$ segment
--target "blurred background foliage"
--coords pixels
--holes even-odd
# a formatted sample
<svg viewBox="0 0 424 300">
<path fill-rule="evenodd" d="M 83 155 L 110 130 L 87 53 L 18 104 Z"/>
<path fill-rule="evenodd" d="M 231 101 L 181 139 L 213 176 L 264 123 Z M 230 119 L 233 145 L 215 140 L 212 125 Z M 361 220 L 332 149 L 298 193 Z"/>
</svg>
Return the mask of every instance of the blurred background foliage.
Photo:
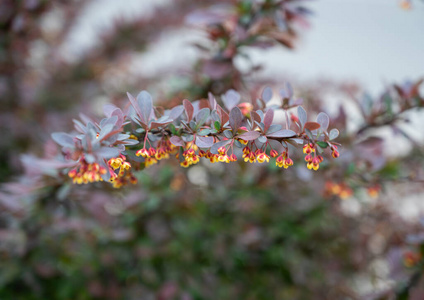
<svg viewBox="0 0 424 300">
<path fill-rule="evenodd" d="M 409 120 L 422 115 L 423 98 L 420 80 L 390 86 L 378 97 L 365 96 L 360 86 L 352 82 L 340 84 L 320 79 L 295 87 L 310 114 L 326 111 L 332 116 L 330 126 L 340 129 L 341 156 L 337 161 L 327 160 L 317 173 L 308 172 L 300 155 L 294 155 L 295 167 L 284 171 L 272 165 L 223 164 L 215 165 L 201 163 L 186 170 L 172 160 L 137 172 L 138 186 L 117 190 L 106 183 L 75 186 L 49 162 L 58 154 L 58 147 L 48 138 L 51 132 L 71 129 L 73 119 L 81 112 L 91 116 L 98 115 L 102 105 L 109 102 L 126 106 L 125 93 L 146 89 L 155 95 L 155 104 L 170 108 L 186 98 L 193 100 L 206 98 L 209 90 L 218 96 L 231 88 L 238 90 L 246 102 L 257 98 L 265 83 L 276 89 L 284 83 L 280 79 L 269 81 L 255 75 L 262 68 L 250 59 L 244 49 L 255 47 L 264 51 L 271 47 L 294 48 L 311 12 L 304 1 L 204 1 L 180 0 L 152 3 L 140 1 L 150 13 L 112 20 L 93 48 L 70 56 L 64 49 L 80 17 L 94 17 L 84 13 L 93 1 L 4 0 L 0 5 L 0 131 L 0 179 L 3 183 L 0 194 L 0 299 L 397 299 L 423 299 L 422 259 L 424 227 L 415 219 L 423 192 L 423 136 L 412 136 L 405 126 L 418 126 Z M 150 60 L 142 53 L 154 53 L 159 37 L 183 39 L 184 35 L 193 35 L 197 41 L 179 50 L 174 59 L 183 61 L 179 65 L 151 74 L 136 71 Z M 393 136 L 401 137 L 408 148 L 393 156 Z M 342 101 L 328 103 L 327 95 L 337 95 Z"/>
</svg>

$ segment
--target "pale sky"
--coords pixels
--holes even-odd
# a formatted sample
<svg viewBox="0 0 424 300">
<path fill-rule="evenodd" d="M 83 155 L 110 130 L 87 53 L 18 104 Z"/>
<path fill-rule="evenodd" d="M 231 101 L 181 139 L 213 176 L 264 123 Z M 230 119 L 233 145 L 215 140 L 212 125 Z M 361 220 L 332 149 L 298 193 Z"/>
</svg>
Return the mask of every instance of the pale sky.
<svg viewBox="0 0 424 300">
<path fill-rule="evenodd" d="M 413 10 L 407 11 L 400 9 L 397 0 L 319 0 L 311 2 L 309 6 L 315 13 L 311 20 L 312 28 L 304 33 L 300 45 L 296 51 L 289 51 L 276 48 L 261 56 L 267 68 L 273 73 L 281 72 L 286 69 L 289 74 L 296 75 L 296 78 L 311 79 L 319 77 L 328 77 L 338 79 L 353 79 L 357 80 L 373 92 L 382 90 L 385 84 L 402 81 L 406 79 L 416 79 L 424 76 L 424 2 L 417 0 Z"/>
<path fill-rule="evenodd" d="M 285 75 L 292 76 L 296 79 L 309 80 L 320 78 L 356 80 L 373 93 L 380 91 L 388 84 L 409 79 L 414 80 L 424 75 L 424 2 L 415 0 L 413 9 L 408 11 L 402 10 L 399 5 L 399 0 L 319 0 L 315 1 L 305 1 L 305 5 L 314 11 L 314 16 L 310 17 L 311 28 L 304 31 L 296 51 L 290 51 L 277 46 L 268 51 L 252 50 L 252 55 L 255 60 L 263 63 L 268 74 Z M 150 14 L 153 6 L 165 5 L 171 0 L 128 0 L 124 1 L 108 0 L 97 0 L 80 16 L 78 24 L 69 37 L 64 47 L 64 54 L 71 59 L 96 43 L 98 33 L 112 24 L 113 19 L 120 16 L 131 17 Z M 178 32 L 165 35 L 167 47 L 161 50 L 162 42 L 158 39 L 158 44 L 153 46 L 160 59 L 156 61 L 154 55 L 149 54 L 138 57 L 138 64 L 143 65 L 146 72 L 152 72 L 156 69 L 169 69 L 169 65 L 188 64 L 181 57 L 184 52 L 193 59 L 193 49 L 188 49 L 187 33 L 178 38 Z M 182 47 L 179 57 L 175 57 L 176 47 Z"/>
</svg>

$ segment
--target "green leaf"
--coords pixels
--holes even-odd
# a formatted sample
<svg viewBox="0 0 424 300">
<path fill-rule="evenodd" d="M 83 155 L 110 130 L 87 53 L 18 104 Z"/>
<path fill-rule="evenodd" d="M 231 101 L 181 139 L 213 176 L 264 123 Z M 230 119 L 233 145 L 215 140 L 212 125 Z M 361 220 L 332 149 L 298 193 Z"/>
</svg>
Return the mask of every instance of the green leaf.
<svg viewBox="0 0 424 300">
<path fill-rule="evenodd" d="M 318 140 L 317 145 L 320 146 L 322 148 L 327 148 L 328 147 L 328 143 L 327 142 L 319 141 Z"/>
<path fill-rule="evenodd" d="M 215 129 L 218 131 L 221 129 L 221 123 L 219 121 L 215 121 L 214 124 Z"/>
<path fill-rule="evenodd" d="M 169 124 L 169 126 L 168 126 L 170 130 L 173 135 L 177 135 L 177 131 L 174 125 L 173 124 Z"/>
</svg>

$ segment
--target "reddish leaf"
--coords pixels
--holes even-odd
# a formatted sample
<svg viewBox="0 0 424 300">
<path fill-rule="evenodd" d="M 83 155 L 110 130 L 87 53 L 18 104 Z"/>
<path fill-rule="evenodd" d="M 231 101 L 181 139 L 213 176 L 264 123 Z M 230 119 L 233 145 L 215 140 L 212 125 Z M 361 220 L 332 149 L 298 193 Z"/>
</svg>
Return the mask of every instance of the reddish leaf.
<svg viewBox="0 0 424 300">
<path fill-rule="evenodd" d="M 255 121 L 259 123 L 261 122 L 261 118 L 259 114 L 257 112 L 253 111 L 249 114 L 251 114 L 252 124 L 255 124 Z"/>
<path fill-rule="evenodd" d="M 320 128 L 320 124 L 316 122 L 306 122 L 304 126 L 304 128 L 309 130 L 312 131 Z"/>
<path fill-rule="evenodd" d="M 185 109 L 187 116 L 188 122 L 190 122 L 192 120 L 194 111 L 193 104 L 192 106 L 191 102 L 186 99 L 183 100 L 183 105 Z"/>
<path fill-rule="evenodd" d="M 204 108 L 210 108 L 210 105 L 208 100 L 203 99 L 199 101 L 199 110 L 203 109 Z"/>
<path fill-rule="evenodd" d="M 209 92 L 208 95 L 209 102 L 211 110 L 212 110 L 216 109 L 216 105 L 217 103 L 215 98 L 212 93 Z"/>
<path fill-rule="evenodd" d="M 227 112 L 219 105 L 217 103 L 217 111 L 220 116 L 221 119 L 221 123 L 224 124 L 228 122 L 229 120 L 229 116 Z"/>
<path fill-rule="evenodd" d="M 229 120 L 230 125 L 233 131 L 234 132 L 235 132 L 240 128 L 243 117 L 243 116 L 239 108 L 238 107 L 234 107 L 231 111 L 230 113 Z"/>
<path fill-rule="evenodd" d="M 172 120 L 168 120 L 170 121 L 156 122 L 152 122 L 150 125 L 150 129 L 155 129 L 161 126 L 168 125 L 166 124 L 172 123 Z"/>
<path fill-rule="evenodd" d="M 274 116 L 274 111 L 272 109 L 268 109 L 264 117 L 264 131 L 267 132 L 272 123 Z"/>
</svg>

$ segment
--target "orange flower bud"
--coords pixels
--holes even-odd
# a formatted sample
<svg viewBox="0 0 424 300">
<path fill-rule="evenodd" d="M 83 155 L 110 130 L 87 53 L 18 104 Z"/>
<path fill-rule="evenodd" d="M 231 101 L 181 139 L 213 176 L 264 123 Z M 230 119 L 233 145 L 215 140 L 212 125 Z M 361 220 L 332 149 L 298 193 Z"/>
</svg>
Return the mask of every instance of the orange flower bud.
<svg viewBox="0 0 424 300">
<path fill-rule="evenodd" d="M 277 151 L 273 149 L 270 151 L 270 156 L 274 158 L 278 156 L 279 155 Z"/>
</svg>

